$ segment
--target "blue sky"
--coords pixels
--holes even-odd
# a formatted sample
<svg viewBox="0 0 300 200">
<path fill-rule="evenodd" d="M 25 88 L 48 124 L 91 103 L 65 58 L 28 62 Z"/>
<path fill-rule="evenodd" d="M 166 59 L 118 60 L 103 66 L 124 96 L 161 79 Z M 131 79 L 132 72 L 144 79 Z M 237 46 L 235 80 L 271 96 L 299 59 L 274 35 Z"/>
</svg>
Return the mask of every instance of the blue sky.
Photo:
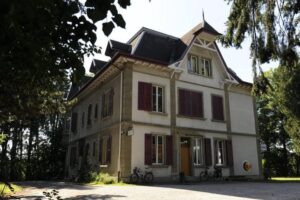
<svg viewBox="0 0 300 200">
<path fill-rule="evenodd" d="M 205 20 L 218 31 L 224 34 L 226 29 L 225 23 L 231 7 L 223 0 L 150 0 L 131 0 L 131 6 L 126 9 L 119 8 L 119 11 L 123 16 L 126 22 L 126 30 L 119 27 L 115 28 L 110 36 L 106 37 L 102 32 L 102 27 L 101 22 L 97 24 L 98 28 L 97 35 L 97 45 L 102 46 L 102 53 L 104 54 L 108 39 L 111 39 L 123 42 L 127 42 L 141 27 L 145 27 L 178 37 L 183 35 L 196 25 L 202 21 L 202 10 L 204 10 Z M 218 45 L 225 60 L 228 66 L 234 70 L 243 80 L 252 82 L 252 73 L 251 62 L 249 47 L 250 41 L 246 40 L 242 46 L 242 49 L 228 48 L 223 48 L 219 42 Z M 267 70 L 271 67 L 276 67 L 278 63 L 272 63 L 262 66 L 263 70 Z M 91 57 L 85 59 L 85 68 L 88 69 L 93 58 Z M 109 58 L 102 55 L 96 55 L 95 59 L 108 60 Z M 102 21 L 109 21 L 109 15 L 108 18 Z"/>
</svg>

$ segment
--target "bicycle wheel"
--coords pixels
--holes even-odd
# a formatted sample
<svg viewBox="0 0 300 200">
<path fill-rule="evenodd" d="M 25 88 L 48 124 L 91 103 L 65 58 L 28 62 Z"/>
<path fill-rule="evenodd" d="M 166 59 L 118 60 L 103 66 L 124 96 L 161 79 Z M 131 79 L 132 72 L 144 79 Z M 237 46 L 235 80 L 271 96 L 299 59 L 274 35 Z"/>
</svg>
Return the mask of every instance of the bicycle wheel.
<svg viewBox="0 0 300 200">
<path fill-rule="evenodd" d="M 154 179 L 154 177 L 152 173 L 151 172 L 147 172 L 144 177 L 144 178 L 145 183 L 152 183 Z"/>
<path fill-rule="evenodd" d="M 133 174 L 131 174 L 130 179 L 130 183 L 136 184 L 136 182 L 137 184 L 139 180 L 139 176 L 135 173 Z"/>
<path fill-rule="evenodd" d="M 200 181 L 208 181 L 209 177 L 208 173 L 202 172 L 200 174 Z"/>
</svg>

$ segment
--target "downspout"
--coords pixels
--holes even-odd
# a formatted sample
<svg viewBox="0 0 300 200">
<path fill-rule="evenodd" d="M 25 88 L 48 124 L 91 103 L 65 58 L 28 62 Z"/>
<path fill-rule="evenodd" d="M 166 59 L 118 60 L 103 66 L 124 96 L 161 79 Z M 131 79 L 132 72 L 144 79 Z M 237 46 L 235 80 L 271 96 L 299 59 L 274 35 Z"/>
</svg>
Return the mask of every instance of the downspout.
<svg viewBox="0 0 300 200">
<path fill-rule="evenodd" d="M 118 182 L 120 181 L 121 175 L 121 170 L 120 172 L 121 168 L 120 166 L 121 160 L 121 141 L 122 125 L 122 108 L 123 92 L 123 71 L 121 71 L 120 78 L 120 117 L 119 134 L 119 145 L 118 160 L 118 164 L 117 168 L 118 172 Z"/>
</svg>

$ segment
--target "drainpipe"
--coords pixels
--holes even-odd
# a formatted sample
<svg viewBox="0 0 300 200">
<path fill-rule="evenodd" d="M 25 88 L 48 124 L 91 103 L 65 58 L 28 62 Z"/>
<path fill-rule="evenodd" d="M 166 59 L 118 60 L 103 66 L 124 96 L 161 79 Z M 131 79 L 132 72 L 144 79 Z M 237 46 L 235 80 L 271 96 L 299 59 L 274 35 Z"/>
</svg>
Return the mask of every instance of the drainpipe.
<svg viewBox="0 0 300 200">
<path fill-rule="evenodd" d="M 119 144 L 118 161 L 118 167 L 117 165 L 118 173 L 118 182 L 120 181 L 121 175 L 120 167 L 121 159 L 121 141 L 122 125 L 122 106 L 123 90 L 123 71 L 121 71 L 120 78 L 120 116 L 119 120 L 120 118 L 119 133 Z"/>
</svg>

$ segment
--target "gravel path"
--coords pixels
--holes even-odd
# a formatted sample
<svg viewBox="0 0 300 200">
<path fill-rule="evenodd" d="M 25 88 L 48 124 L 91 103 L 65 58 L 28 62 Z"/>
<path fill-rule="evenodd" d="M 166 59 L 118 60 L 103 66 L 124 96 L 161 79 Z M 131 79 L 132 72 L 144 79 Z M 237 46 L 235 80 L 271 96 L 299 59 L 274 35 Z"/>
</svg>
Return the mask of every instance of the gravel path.
<svg viewBox="0 0 300 200">
<path fill-rule="evenodd" d="M 133 186 L 129 185 L 125 186 L 85 186 L 61 182 L 24 182 L 20 183 L 16 183 L 21 185 L 25 188 L 18 196 L 25 200 L 32 200 L 41 199 L 43 191 L 50 191 L 53 189 L 58 189 L 61 197 L 68 200 L 72 199 L 75 200 L 93 200 L 97 199 L 104 200 L 125 200 L 129 199 L 134 200 L 153 200 L 157 199 L 162 200 L 196 200 L 201 199 L 224 200 L 247 199 L 289 199 L 293 200 L 300 199 L 300 183 L 269 183 L 241 182 L 209 183 L 183 185 L 164 185 L 142 186 Z"/>
</svg>

